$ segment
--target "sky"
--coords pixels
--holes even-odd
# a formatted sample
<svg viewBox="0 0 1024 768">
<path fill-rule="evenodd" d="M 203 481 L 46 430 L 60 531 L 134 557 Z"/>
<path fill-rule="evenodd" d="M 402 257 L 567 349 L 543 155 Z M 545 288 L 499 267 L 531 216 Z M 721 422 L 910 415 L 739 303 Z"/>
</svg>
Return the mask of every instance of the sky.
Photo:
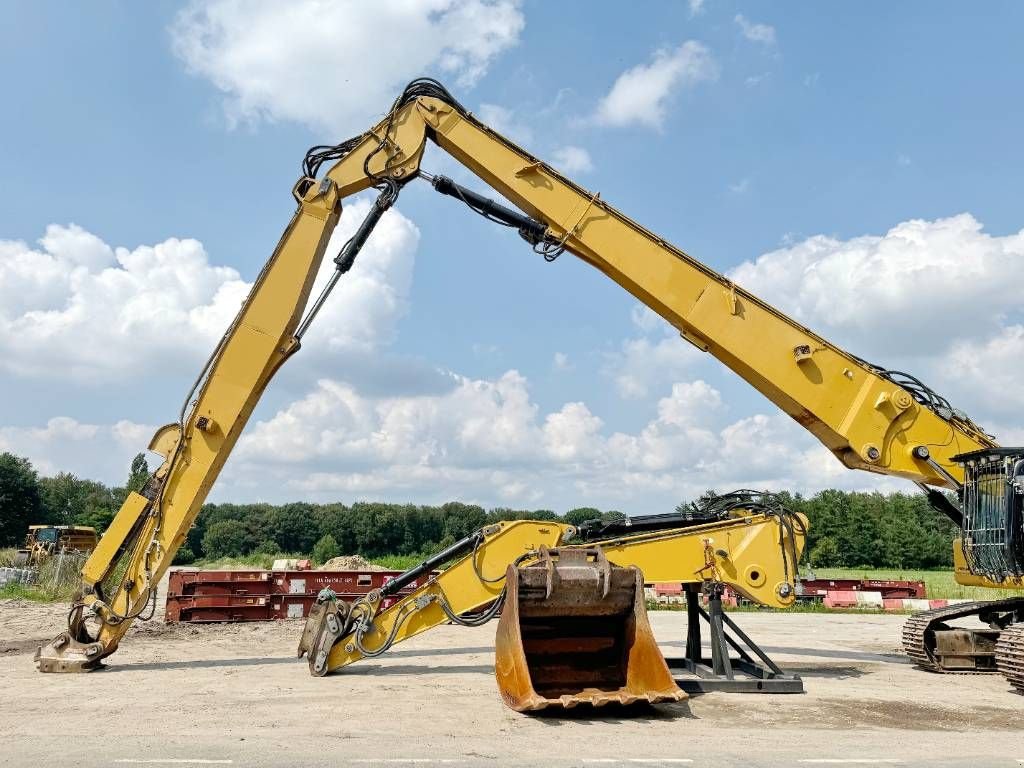
<svg viewBox="0 0 1024 768">
<path fill-rule="evenodd" d="M 295 207 L 290 194 L 307 147 L 357 135 L 378 120 L 409 79 L 436 76 L 477 116 L 650 229 L 860 357 L 916 374 L 1008 445 L 1024 443 L 1024 252 L 1021 3 L 907 3 L 785 4 L 696 0 L 639 4 L 462 0 L 279 3 L 214 0 L 208 3 L 0 3 L 0 87 L 8 105 L 0 131 L 0 448 L 29 458 L 43 475 L 63 471 L 118 484 L 157 426 L 174 420 L 190 384 L 280 237 Z M 906 482 L 846 470 L 802 429 L 715 360 L 694 350 L 620 287 L 569 255 L 548 265 L 515 236 L 416 183 L 407 186 L 293 358 L 270 386 L 210 497 L 217 501 L 463 502 L 561 511 L 585 505 L 637 514 L 664 512 L 710 488 L 911 490 Z M 485 192 L 483 185 L 434 146 L 422 165 Z M 334 253 L 367 210 L 368 197 L 350 200 L 327 253 Z"/>
</svg>

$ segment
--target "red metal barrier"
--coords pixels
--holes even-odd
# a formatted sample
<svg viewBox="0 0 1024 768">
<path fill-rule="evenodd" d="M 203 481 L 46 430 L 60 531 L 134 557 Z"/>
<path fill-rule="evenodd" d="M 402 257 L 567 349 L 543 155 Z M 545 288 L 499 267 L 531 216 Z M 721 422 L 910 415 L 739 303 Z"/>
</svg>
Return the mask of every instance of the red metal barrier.
<svg viewBox="0 0 1024 768">
<path fill-rule="evenodd" d="M 170 572 L 165 621 L 203 623 L 212 622 L 267 621 L 278 619 L 305 618 L 321 589 L 330 588 L 342 599 L 350 601 L 381 587 L 402 573 L 398 571 L 313 571 L 307 570 L 285 571 L 210 571 L 183 569 Z M 383 600 L 385 609 L 424 583 L 422 579 L 406 586 L 396 596 Z"/>
<path fill-rule="evenodd" d="M 824 606 L 831 608 L 854 608 L 858 606 L 857 593 L 855 590 L 829 590 L 823 598 Z"/>
<path fill-rule="evenodd" d="M 797 586 L 797 598 L 803 600 L 823 600 L 829 592 L 835 591 L 848 592 L 880 592 L 883 599 L 916 598 L 926 598 L 926 587 L 924 581 L 853 579 L 802 579 Z"/>
</svg>

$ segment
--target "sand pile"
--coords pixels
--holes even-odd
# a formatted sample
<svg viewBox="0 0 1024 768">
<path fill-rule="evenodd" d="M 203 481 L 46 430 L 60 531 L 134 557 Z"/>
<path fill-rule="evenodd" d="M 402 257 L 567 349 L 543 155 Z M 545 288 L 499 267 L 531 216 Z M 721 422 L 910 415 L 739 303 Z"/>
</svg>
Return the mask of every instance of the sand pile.
<svg viewBox="0 0 1024 768">
<path fill-rule="evenodd" d="M 359 555 L 349 555 L 336 557 L 329 560 L 319 567 L 320 570 L 328 570 L 343 571 L 347 570 L 360 571 L 383 571 L 388 569 L 378 565 L 371 563 Z"/>
</svg>

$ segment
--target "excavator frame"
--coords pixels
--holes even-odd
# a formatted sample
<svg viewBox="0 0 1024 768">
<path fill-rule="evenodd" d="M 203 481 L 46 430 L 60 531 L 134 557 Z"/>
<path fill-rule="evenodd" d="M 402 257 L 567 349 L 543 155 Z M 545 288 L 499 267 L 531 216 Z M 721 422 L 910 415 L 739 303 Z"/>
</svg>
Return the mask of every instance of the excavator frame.
<svg viewBox="0 0 1024 768">
<path fill-rule="evenodd" d="M 284 362 L 301 348 L 302 338 L 335 284 L 350 268 L 380 217 L 393 205 L 404 185 L 420 177 L 488 219 L 514 228 L 549 262 L 568 252 L 601 271 L 674 326 L 686 341 L 716 357 L 811 432 L 847 467 L 905 478 L 927 491 L 932 504 L 962 525 L 978 510 L 957 508 L 939 489 L 962 493 L 971 458 L 1000 448 L 984 430 L 915 378 L 873 365 L 847 353 L 649 231 L 476 119 L 437 82 L 422 78 L 407 86 L 380 124 L 341 144 L 311 148 L 292 193 L 299 207 L 249 295 L 185 399 L 177 421 L 158 430 L 149 447 L 165 459 L 141 493 L 131 493 L 82 571 L 83 584 L 66 632 L 38 653 L 40 670 L 79 672 L 112 653 L 130 624 L 155 604 L 156 588 L 269 381 Z M 344 199 L 370 188 L 379 192 L 369 215 L 335 259 L 337 270 L 322 294 L 304 309 Z M 420 167 L 429 139 L 517 208 L 513 210 Z M 974 569 L 972 531 L 954 545 L 957 559 L 968 567 L 956 577 L 964 582 L 995 588 L 1024 587 L 1024 573 L 1009 567 Z M 90 615 L 99 625 L 95 632 L 85 625 Z"/>
</svg>

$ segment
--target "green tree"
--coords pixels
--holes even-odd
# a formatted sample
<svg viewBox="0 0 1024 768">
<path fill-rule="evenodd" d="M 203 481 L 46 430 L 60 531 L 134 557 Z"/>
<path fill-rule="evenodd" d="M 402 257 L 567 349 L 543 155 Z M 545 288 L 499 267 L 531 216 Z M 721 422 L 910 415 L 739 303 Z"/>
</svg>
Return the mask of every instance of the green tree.
<svg viewBox="0 0 1024 768">
<path fill-rule="evenodd" d="M 266 539 L 257 545 L 254 550 L 255 553 L 273 555 L 280 553 L 282 548 L 272 539 Z"/>
<path fill-rule="evenodd" d="M 202 541 L 203 551 L 207 557 L 225 557 L 238 556 L 249 551 L 250 538 L 246 527 L 240 520 L 229 519 L 213 523 L 207 528 Z"/>
<path fill-rule="evenodd" d="M 29 525 L 40 522 L 43 511 L 40 495 L 37 475 L 29 460 L 6 452 L 0 455 L 0 546 L 18 545 L 23 541 Z"/>
<path fill-rule="evenodd" d="M 145 453 L 138 453 L 133 459 L 130 470 L 129 478 L 126 487 L 128 491 L 140 493 L 150 479 L 150 472 L 146 458 Z"/>
<path fill-rule="evenodd" d="M 487 516 L 483 508 L 477 505 L 470 505 L 457 502 L 448 502 L 439 509 L 443 527 L 441 539 L 451 539 L 451 543 L 461 539 L 480 529 L 486 524 Z"/>
<path fill-rule="evenodd" d="M 68 525 L 81 525 L 92 526 L 102 533 L 120 506 L 112 490 L 103 484 L 95 481 L 79 478 L 70 473 L 62 472 L 54 476 L 40 478 L 38 482 L 43 511 L 41 522 Z"/>
<path fill-rule="evenodd" d="M 305 553 L 310 551 L 318 538 L 318 528 L 315 522 L 313 512 L 314 508 L 311 503 L 288 503 L 280 507 L 271 507 L 264 517 L 265 523 L 269 525 L 270 530 L 253 530 L 254 540 L 259 541 L 269 538 L 277 542 L 283 551 Z M 255 516 L 245 515 L 242 519 L 255 521 Z"/>
<path fill-rule="evenodd" d="M 828 537 L 825 537 L 820 539 L 810 552 L 809 559 L 811 566 L 816 568 L 823 567 L 836 567 L 842 565 L 842 559 L 840 555 L 839 549 L 834 540 Z"/>
<path fill-rule="evenodd" d="M 589 520 L 597 520 L 601 518 L 601 511 L 592 507 L 580 507 L 572 509 L 565 513 L 564 518 L 565 522 L 572 525 L 577 526 Z"/>
<path fill-rule="evenodd" d="M 317 541 L 313 548 L 312 557 L 314 561 L 321 565 L 341 554 L 338 544 L 332 535 L 326 534 Z"/>
</svg>

